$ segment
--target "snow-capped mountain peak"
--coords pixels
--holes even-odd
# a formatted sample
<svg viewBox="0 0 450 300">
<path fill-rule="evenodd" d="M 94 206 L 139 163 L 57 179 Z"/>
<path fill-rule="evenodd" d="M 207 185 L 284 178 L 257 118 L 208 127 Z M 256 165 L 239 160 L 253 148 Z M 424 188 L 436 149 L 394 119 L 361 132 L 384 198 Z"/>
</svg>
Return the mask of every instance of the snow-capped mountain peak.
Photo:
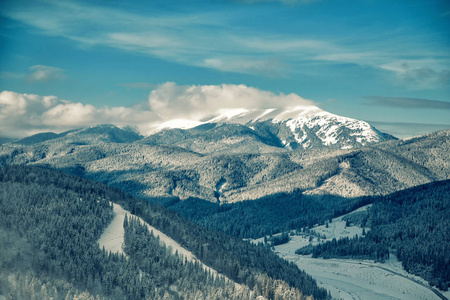
<svg viewBox="0 0 450 300">
<path fill-rule="evenodd" d="M 249 110 L 236 110 L 234 116 L 219 116 L 211 120 L 211 122 L 218 121 L 229 123 L 237 123 L 250 126 L 254 129 L 265 127 L 277 127 L 271 130 L 280 138 L 282 145 L 294 148 L 300 147 L 304 148 L 319 147 L 328 147 L 349 148 L 361 146 L 368 144 L 380 142 L 394 138 L 378 131 L 367 122 L 337 115 L 327 112 L 316 106 L 310 105 L 306 106 L 297 106 L 284 109 L 278 108 L 259 109 Z"/>
<path fill-rule="evenodd" d="M 204 121 L 180 120 L 171 120 L 160 125 L 159 130 L 170 128 L 188 129 L 205 124 L 239 124 L 247 126 L 257 133 L 260 132 L 269 133 L 279 139 L 281 145 L 290 148 L 334 147 L 335 148 L 350 148 L 362 146 L 368 144 L 381 142 L 393 138 L 393 137 L 378 131 L 367 122 L 337 115 L 327 112 L 316 106 L 312 105 L 305 105 L 285 108 L 276 108 L 248 109 L 244 108 L 222 109 L 218 111 L 216 115 Z"/>
<path fill-rule="evenodd" d="M 274 119 L 273 121 L 284 123 L 291 131 L 294 134 L 296 142 L 306 149 L 310 146 L 311 137 L 320 139 L 324 146 L 330 146 L 340 144 L 342 148 L 350 148 L 358 145 L 363 145 L 380 142 L 386 139 L 386 136 L 382 134 L 368 123 L 363 121 L 336 115 L 319 109 L 314 109 L 301 111 L 297 116 L 286 121 L 282 119 Z"/>
</svg>

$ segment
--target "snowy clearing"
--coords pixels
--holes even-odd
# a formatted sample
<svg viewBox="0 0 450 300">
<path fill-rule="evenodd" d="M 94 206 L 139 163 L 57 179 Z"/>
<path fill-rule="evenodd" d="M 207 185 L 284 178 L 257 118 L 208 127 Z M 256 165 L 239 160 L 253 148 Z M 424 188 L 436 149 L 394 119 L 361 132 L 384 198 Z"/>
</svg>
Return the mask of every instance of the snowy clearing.
<svg viewBox="0 0 450 300">
<path fill-rule="evenodd" d="M 98 242 L 99 242 L 100 248 L 104 247 L 106 251 L 110 251 L 114 253 L 124 254 L 122 247 L 124 240 L 124 232 L 123 223 L 126 212 L 122 207 L 116 204 L 113 204 L 113 208 L 115 216 L 103 233 Z"/>
<path fill-rule="evenodd" d="M 351 238 L 356 235 L 361 236 L 363 232 L 363 228 L 356 226 L 346 226 L 346 222 L 342 220 L 346 216 L 355 213 L 367 210 L 372 205 L 367 205 L 348 214 L 332 219 L 332 222 L 327 225 L 322 225 L 311 228 L 310 233 L 290 236 L 291 239 L 289 243 L 276 246 L 276 251 L 290 253 L 294 254 L 296 250 L 309 244 L 316 245 L 321 241 L 330 241 L 334 238 L 339 239 L 347 237 Z M 254 243 L 264 242 L 264 238 L 260 238 L 251 241 Z M 318 240 L 317 235 L 321 235 L 320 241 Z M 370 230 L 365 227 L 366 232 Z M 282 234 L 280 233 L 276 235 Z"/>
</svg>

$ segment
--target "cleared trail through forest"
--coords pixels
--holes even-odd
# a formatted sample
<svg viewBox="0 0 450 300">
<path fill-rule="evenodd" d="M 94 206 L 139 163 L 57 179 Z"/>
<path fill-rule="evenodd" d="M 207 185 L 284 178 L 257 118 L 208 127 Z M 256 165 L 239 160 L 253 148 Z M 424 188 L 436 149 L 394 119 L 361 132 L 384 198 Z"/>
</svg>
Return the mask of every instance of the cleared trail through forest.
<svg viewBox="0 0 450 300">
<path fill-rule="evenodd" d="M 174 255 L 176 251 L 180 257 L 185 257 L 188 261 L 200 263 L 206 271 L 210 271 L 215 276 L 225 276 L 220 274 L 215 270 L 202 263 L 193 253 L 182 247 L 182 246 L 165 234 L 147 223 L 142 219 L 125 210 L 119 204 L 112 203 L 115 216 L 112 221 L 105 230 L 98 242 L 99 242 L 100 248 L 105 247 L 105 251 L 110 251 L 114 253 L 125 254 L 122 248 L 124 241 L 124 231 L 123 224 L 125 215 L 132 216 L 139 219 L 141 224 L 145 224 L 155 237 L 159 237 L 161 243 L 165 245 L 168 249 L 170 246 Z"/>
</svg>

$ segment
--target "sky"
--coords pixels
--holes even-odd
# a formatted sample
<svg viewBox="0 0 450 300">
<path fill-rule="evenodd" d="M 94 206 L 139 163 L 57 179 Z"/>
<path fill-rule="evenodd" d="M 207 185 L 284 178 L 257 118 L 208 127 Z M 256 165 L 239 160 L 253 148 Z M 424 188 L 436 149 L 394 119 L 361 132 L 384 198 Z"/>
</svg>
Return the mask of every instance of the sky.
<svg viewBox="0 0 450 300">
<path fill-rule="evenodd" d="M 196 119 L 205 117 L 205 110 L 240 106 L 251 108 L 279 107 L 293 101 L 312 103 L 331 113 L 367 121 L 379 129 L 399 137 L 407 137 L 450 127 L 450 0 L 244 0 L 126 1 L 2 0 L 0 7 L 0 137 L 20 137 L 44 131 L 56 132 L 102 123 L 138 126 L 142 133 L 147 134 L 159 123 L 175 118 Z"/>
</svg>

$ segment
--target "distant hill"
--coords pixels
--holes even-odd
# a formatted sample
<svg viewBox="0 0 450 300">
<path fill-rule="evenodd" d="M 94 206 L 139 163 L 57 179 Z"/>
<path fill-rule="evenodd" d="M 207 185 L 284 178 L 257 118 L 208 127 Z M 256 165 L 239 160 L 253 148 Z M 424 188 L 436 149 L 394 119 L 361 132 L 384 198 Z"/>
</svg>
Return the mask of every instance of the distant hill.
<svg viewBox="0 0 450 300">
<path fill-rule="evenodd" d="M 71 130 L 58 134 L 51 132 L 40 133 L 18 140 L 13 143 L 27 146 L 49 141 L 52 141 L 56 143 L 70 143 L 84 145 L 103 143 L 131 143 L 142 138 L 137 130 L 130 127 L 121 128 L 108 124 L 104 124 L 100 125 L 85 128 Z"/>
<path fill-rule="evenodd" d="M 15 141 L 17 139 L 14 139 L 6 137 L 0 137 L 0 145 L 1 145 Z"/>
<path fill-rule="evenodd" d="M 285 151 L 284 146 L 278 137 L 274 134 L 269 132 L 257 131 L 244 125 L 231 123 L 209 123 L 189 129 L 165 129 L 159 132 L 149 136 L 137 142 L 138 144 L 157 145 L 171 145 L 201 153 L 212 153 L 216 154 L 223 153 L 267 153 Z"/>
<path fill-rule="evenodd" d="M 14 142 L 14 144 L 26 145 L 26 146 L 46 141 L 54 139 L 60 137 L 64 136 L 64 134 L 58 134 L 51 132 L 43 132 L 45 133 L 40 133 L 24 138 Z"/>
</svg>

